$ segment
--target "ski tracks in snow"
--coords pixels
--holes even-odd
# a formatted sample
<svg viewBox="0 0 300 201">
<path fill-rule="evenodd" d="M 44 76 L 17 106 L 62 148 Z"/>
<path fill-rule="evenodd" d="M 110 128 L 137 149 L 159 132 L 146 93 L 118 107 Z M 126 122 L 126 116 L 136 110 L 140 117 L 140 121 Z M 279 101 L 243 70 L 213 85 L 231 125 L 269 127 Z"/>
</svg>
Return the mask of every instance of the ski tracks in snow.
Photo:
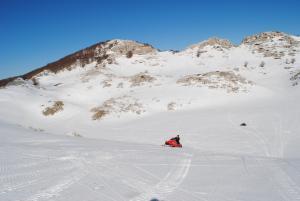
<svg viewBox="0 0 300 201">
<path fill-rule="evenodd" d="M 64 157 L 58 158 L 59 160 L 71 162 L 73 167 L 76 171 L 71 171 L 63 176 L 62 177 L 61 179 L 57 181 L 54 185 L 50 186 L 47 188 L 38 192 L 26 199 L 26 201 L 30 201 L 47 200 L 52 199 L 56 197 L 62 192 L 77 182 L 88 173 L 84 170 L 84 165 L 82 161 L 79 157 L 75 157 L 71 156 L 73 157 Z M 50 171 L 49 174 L 51 174 Z"/>
<path fill-rule="evenodd" d="M 238 123 L 233 121 L 232 115 L 229 112 L 227 115 L 227 119 L 230 124 L 231 124 L 232 128 L 237 130 L 248 135 L 253 136 L 255 137 L 257 141 L 260 146 L 264 151 L 266 156 L 269 157 L 271 156 L 271 153 L 269 149 L 268 142 L 263 135 L 263 134 L 256 129 L 252 130 L 249 130 L 249 128 L 245 129 L 243 129 L 239 127 L 237 127 Z"/>
<path fill-rule="evenodd" d="M 281 167 L 277 165 L 278 166 L 273 166 L 273 167 L 269 169 L 272 171 L 274 176 L 273 180 L 276 182 L 276 186 L 278 191 L 282 197 L 284 201 L 300 201 L 300 188 L 286 172 Z"/>
<path fill-rule="evenodd" d="M 154 186 L 138 196 L 130 200 L 133 201 L 148 201 L 155 198 L 161 200 L 163 200 L 176 189 L 177 189 L 182 182 L 183 182 L 189 171 L 191 165 L 192 157 L 191 155 L 190 155 L 180 161 L 179 164 L 174 166 L 167 174 L 167 175 Z"/>
</svg>

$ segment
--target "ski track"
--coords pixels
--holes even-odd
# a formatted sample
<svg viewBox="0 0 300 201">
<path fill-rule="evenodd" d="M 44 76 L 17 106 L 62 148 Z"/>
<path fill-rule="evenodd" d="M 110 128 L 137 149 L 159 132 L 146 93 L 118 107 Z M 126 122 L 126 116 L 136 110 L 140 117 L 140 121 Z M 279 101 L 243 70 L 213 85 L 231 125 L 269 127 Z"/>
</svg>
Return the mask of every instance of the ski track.
<svg viewBox="0 0 300 201">
<path fill-rule="evenodd" d="M 299 201 L 300 199 L 300 188 L 293 180 L 280 166 L 276 165 L 277 166 L 272 166 L 270 169 L 275 177 L 273 179 L 275 180 L 277 187 L 278 191 L 282 197 L 284 201 Z"/>
<path fill-rule="evenodd" d="M 260 145 L 261 145 L 265 152 L 265 155 L 269 157 L 271 156 L 270 149 L 269 151 L 267 140 L 261 134 L 257 129 L 253 129 L 253 131 L 251 131 L 248 127 L 247 129 L 243 129 L 239 127 L 237 127 L 238 123 L 235 123 L 232 118 L 232 115 L 229 113 L 228 112 L 227 118 L 229 122 L 232 126 L 232 128 L 248 135 L 250 134 L 250 135 L 255 137 Z"/>
<path fill-rule="evenodd" d="M 167 196 L 169 194 L 173 192 L 183 181 L 187 175 L 189 171 L 189 169 L 191 165 L 191 161 L 192 161 L 191 157 L 189 157 L 184 159 L 179 162 L 180 165 L 173 167 L 162 180 L 153 187 L 148 190 L 137 197 L 136 196 L 133 200 L 132 198 L 131 201 L 148 201 L 154 198 L 158 199 L 159 200 L 164 200 Z"/>
</svg>

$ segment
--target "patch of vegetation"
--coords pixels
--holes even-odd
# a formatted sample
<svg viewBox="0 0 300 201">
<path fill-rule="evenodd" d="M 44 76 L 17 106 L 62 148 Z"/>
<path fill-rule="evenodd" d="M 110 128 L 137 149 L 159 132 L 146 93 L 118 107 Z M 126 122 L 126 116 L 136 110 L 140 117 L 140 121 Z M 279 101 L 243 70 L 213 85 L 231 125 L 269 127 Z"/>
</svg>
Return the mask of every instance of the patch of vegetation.
<svg viewBox="0 0 300 201">
<path fill-rule="evenodd" d="M 109 113 L 101 108 L 97 107 L 96 108 L 92 108 L 91 111 L 92 112 L 94 113 L 92 117 L 93 120 L 99 120 L 103 118 L 104 116 L 108 114 Z"/>
<path fill-rule="evenodd" d="M 137 74 L 133 76 L 130 79 L 131 84 L 132 82 L 131 86 L 139 86 L 147 82 L 150 83 L 154 81 L 155 80 L 156 80 L 155 78 L 145 73 L 140 73 L 138 74 Z"/>
<path fill-rule="evenodd" d="M 46 116 L 53 115 L 58 112 L 63 110 L 64 104 L 62 101 L 55 101 L 53 105 L 44 109 L 43 112 L 44 115 Z"/>
<path fill-rule="evenodd" d="M 128 51 L 126 54 L 127 59 L 128 58 L 132 58 L 133 54 L 133 52 L 132 51 Z"/>
</svg>

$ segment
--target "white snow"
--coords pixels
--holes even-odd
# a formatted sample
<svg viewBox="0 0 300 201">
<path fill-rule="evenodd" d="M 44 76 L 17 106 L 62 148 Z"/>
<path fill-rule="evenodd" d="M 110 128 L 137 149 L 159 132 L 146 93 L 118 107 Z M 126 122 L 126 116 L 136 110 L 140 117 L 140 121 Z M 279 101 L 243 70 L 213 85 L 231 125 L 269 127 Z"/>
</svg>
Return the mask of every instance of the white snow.
<svg viewBox="0 0 300 201">
<path fill-rule="evenodd" d="M 70 201 L 93 200 L 156 200 L 251 201 L 300 201 L 300 124 L 299 86 L 289 79 L 300 71 L 300 49 L 297 45 L 295 56 L 286 55 L 279 60 L 252 51 L 253 46 L 243 45 L 222 50 L 209 46 L 204 47 L 207 52 L 197 57 L 197 45 L 178 53 L 166 52 L 155 52 L 143 55 L 134 55 L 129 59 L 124 56 L 117 57 L 115 63 L 99 68 L 94 61 L 83 68 L 79 67 L 54 74 L 50 73 L 43 73 L 36 78 L 40 85 L 35 86 L 29 81 L 17 86 L 9 86 L 0 90 L 0 201 L 21 201 L 54 200 Z M 211 87 L 204 83 L 219 80 L 215 77 L 199 84 L 186 86 L 176 82 L 187 75 L 203 74 L 216 71 L 223 72 L 232 72 L 252 82 L 252 86 L 238 82 L 241 89 L 234 92 L 222 87 Z M 180 133 L 183 149 L 177 149 L 160 146 L 164 141 Z M 55 101 L 63 101 L 64 106 L 63 110 L 49 116 L 42 115 L 45 109 L 52 106 Z M 97 107 L 108 109 L 110 113 L 98 120 L 92 120 L 93 113 L 91 109 Z M 132 83 L 131 77 L 142 74 L 155 78 L 150 82 Z M 275 40 L 274 45 L 281 51 L 286 50 Z M 286 59 L 295 59 L 295 63 L 287 63 Z M 264 67 L 259 66 L 262 61 L 266 62 Z M 248 125 L 244 127 L 239 126 L 244 122 Z M 168 109 L 168 104 L 172 104 L 172 110 Z M 292 36 L 296 41 L 300 38 Z M 268 41 L 268 47 L 273 45 Z"/>
</svg>

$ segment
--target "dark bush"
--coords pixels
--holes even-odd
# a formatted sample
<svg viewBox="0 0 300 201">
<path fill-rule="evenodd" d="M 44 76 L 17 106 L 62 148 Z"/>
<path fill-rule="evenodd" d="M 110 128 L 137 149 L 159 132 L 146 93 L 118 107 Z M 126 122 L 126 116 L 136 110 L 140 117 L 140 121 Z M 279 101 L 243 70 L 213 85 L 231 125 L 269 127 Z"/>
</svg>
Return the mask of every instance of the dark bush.
<svg viewBox="0 0 300 201">
<path fill-rule="evenodd" d="M 126 54 L 127 59 L 128 58 L 131 58 L 133 56 L 133 52 L 132 51 L 128 51 Z"/>
</svg>

